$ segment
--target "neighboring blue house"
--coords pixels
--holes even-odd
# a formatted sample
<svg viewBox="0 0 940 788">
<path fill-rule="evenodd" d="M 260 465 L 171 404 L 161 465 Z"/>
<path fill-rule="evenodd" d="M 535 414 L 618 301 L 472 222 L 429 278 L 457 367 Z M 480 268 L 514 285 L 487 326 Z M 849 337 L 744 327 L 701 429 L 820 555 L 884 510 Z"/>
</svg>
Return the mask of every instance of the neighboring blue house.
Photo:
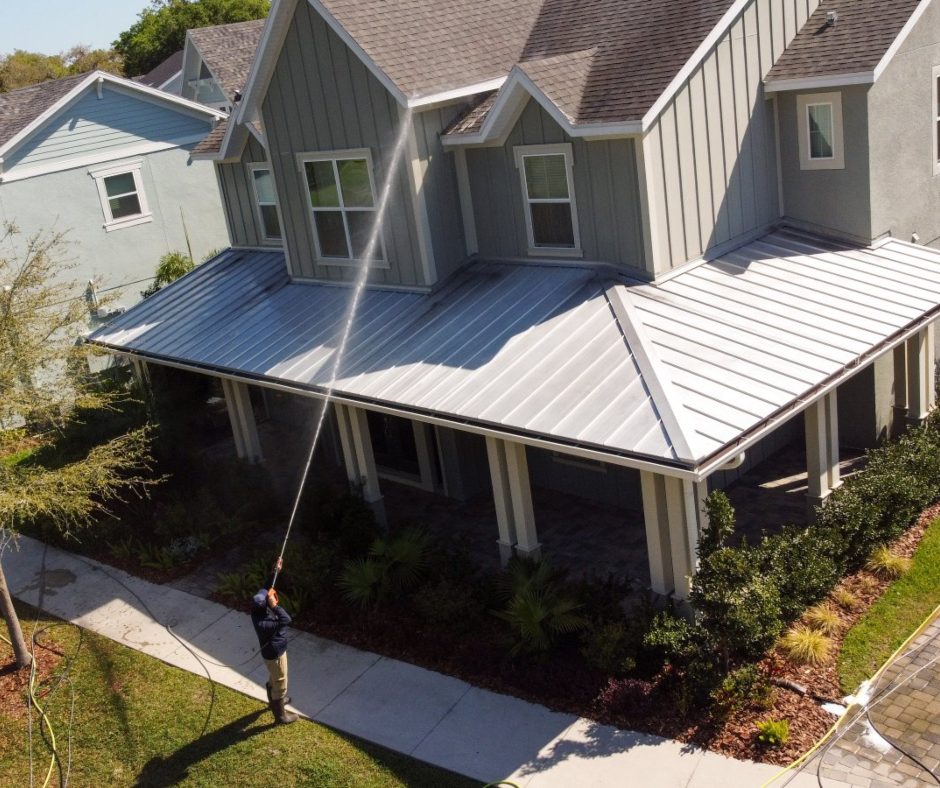
<svg viewBox="0 0 940 788">
<path fill-rule="evenodd" d="M 68 274 L 83 287 L 91 280 L 99 293 L 117 295 L 116 303 L 125 307 L 137 302 L 152 278 L 159 258 L 169 251 L 191 249 L 197 262 L 214 249 L 228 246 L 228 236 L 217 182 L 211 163 L 191 160 L 190 151 L 223 117 L 224 113 L 130 80 L 99 71 L 52 81 L 0 95 L 0 220 L 15 223 L 21 232 L 16 243 L 21 247 L 32 234 L 44 230 L 66 231 L 69 243 L 68 256 L 76 265 Z"/>
</svg>

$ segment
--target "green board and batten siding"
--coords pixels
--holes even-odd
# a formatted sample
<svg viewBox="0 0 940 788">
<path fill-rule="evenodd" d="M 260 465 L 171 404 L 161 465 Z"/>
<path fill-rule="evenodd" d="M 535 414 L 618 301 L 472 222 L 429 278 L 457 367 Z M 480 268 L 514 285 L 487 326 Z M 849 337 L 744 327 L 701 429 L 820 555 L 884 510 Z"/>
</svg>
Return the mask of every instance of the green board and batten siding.
<svg viewBox="0 0 940 788">
<path fill-rule="evenodd" d="M 364 148 L 372 150 L 377 191 L 385 180 L 389 157 L 399 129 L 399 105 L 308 3 L 298 3 L 262 111 L 284 224 L 283 233 L 295 276 L 328 280 L 351 280 L 358 270 L 355 266 L 322 265 L 317 263 L 305 178 L 297 167 L 297 152 L 322 152 Z M 406 168 L 410 163 L 405 159 L 394 174 L 384 233 L 389 269 L 373 269 L 369 280 L 377 284 L 424 285 L 411 192 Z"/>
<path fill-rule="evenodd" d="M 536 101 L 530 99 L 503 146 L 468 149 L 466 154 L 480 256 L 510 258 L 527 256 L 528 244 L 521 181 L 515 163 L 513 148 L 520 145 L 567 143 L 572 145 L 574 188 L 580 234 L 584 260 L 609 262 L 635 269 L 643 269 L 643 248 L 638 185 L 633 139 L 621 139 L 589 142 L 570 138 Z"/>
<path fill-rule="evenodd" d="M 250 172 L 247 165 L 251 163 L 263 163 L 268 160 L 263 148 L 253 136 L 249 136 L 240 161 L 232 163 L 222 163 L 217 165 L 217 170 L 231 240 L 233 246 L 254 247 L 265 245 L 259 225 L 258 213 Z"/>
<path fill-rule="evenodd" d="M 780 217 L 773 105 L 764 98 L 762 80 L 815 8 L 819 0 L 756 0 L 748 5 L 659 116 L 644 139 L 643 149 L 650 206 L 653 267 L 659 273 L 702 255 L 706 250 L 764 227 Z"/>
</svg>

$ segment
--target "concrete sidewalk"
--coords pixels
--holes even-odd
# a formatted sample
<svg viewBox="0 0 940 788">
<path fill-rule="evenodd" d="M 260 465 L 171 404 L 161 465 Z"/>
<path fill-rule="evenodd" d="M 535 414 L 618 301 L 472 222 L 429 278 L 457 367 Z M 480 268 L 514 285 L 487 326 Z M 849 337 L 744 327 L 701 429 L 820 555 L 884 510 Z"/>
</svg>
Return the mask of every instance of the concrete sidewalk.
<svg viewBox="0 0 940 788">
<path fill-rule="evenodd" d="M 775 767 L 733 760 L 670 740 L 611 727 L 474 687 L 457 679 L 296 631 L 290 649 L 291 693 L 296 711 L 320 723 L 484 782 L 507 778 L 520 786 L 608 786 L 757 788 L 778 771 Z M 35 606 L 42 600 L 43 610 L 195 674 L 208 675 L 215 681 L 263 701 L 266 674 L 248 616 L 186 592 L 154 584 L 51 547 L 45 553 L 45 587 L 40 588 L 43 544 L 23 537 L 18 549 L 4 553 L 4 568 L 13 596 Z M 165 625 L 200 656 L 199 661 L 170 633 Z"/>
</svg>

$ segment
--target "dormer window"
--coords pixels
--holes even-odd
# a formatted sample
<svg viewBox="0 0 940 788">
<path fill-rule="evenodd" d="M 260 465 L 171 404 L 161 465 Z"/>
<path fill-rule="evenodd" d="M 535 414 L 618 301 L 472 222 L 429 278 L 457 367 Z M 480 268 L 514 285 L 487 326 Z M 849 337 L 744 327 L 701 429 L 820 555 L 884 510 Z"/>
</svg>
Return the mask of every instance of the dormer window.
<svg viewBox="0 0 940 788">
<path fill-rule="evenodd" d="M 572 173 L 573 162 L 571 144 L 518 146 L 514 148 L 516 165 L 520 173 L 530 255 L 579 256 L 581 251 Z"/>
<path fill-rule="evenodd" d="M 253 187 L 261 236 L 266 243 L 279 243 L 281 239 L 281 232 L 277 206 L 277 202 L 273 178 L 269 165 L 265 164 L 249 164 L 248 167 Z"/>
<path fill-rule="evenodd" d="M 306 179 L 317 257 L 325 264 L 341 264 L 363 260 L 367 252 L 367 246 L 375 219 L 376 205 L 371 154 L 367 149 L 318 154 L 299 154 L 298 159 Z M 372 260 L 384 260 L 384 242 L 381 236 L 370 256 Z"/>
<path fill-rule="evenodd" d="M 844 169 L 841 92 L 828 93 L 798 95 L 797 100 L 797 107 L 800 161 L 800 166 L 802 170 L 825 169 Z"/>
</svg>

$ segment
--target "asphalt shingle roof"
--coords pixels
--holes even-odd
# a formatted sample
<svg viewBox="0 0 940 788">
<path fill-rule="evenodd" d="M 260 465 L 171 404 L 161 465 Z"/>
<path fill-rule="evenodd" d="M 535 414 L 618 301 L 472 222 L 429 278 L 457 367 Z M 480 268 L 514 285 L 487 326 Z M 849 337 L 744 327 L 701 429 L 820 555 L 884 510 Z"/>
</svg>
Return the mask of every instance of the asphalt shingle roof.
<svg viewBox="0 0 940 788">
<path fill-rule="evenodd" d="M 148 73 L 134 78 L 133 80 L 149 87 L 159 88 L 182 69 L 183 61 L 183 50 L 179 50 L 171 55 Z"/>
<path fill-rule="evenodd" d="M 32 123 L 35 119 L 75 88 L 80 82 L 87 78 L 89 74 L 80 74 L 46 82 L 0 94 L 0 145 L 4 145 L 17 134 Z"/>
<path fill-rule="evenodd" d="M 872 71 L 876 67 L 917 7 L 919 0 L 823 0 L 767 75 L 767 81 L 775 81 Z M 830 26 L 826 24 L 826 16 L 831 10 L 839 14 L 836 23 Z"/>
<path fill-rule="evenodd" d="M 192 29 L 189 34 L 204 61 L 219 83 L 221 88 L 230 100 L 235 101 L 235 94 L 243 92 L 260 39 L 265 19 Z"/>
<path fill-rule="evenodd" d="M 217 124 L 207 136 L 200 141 L 192 151 L 193 154 L 212 154 L 220 152 L 228 124 L 228 118 Z"/>
</svg>

